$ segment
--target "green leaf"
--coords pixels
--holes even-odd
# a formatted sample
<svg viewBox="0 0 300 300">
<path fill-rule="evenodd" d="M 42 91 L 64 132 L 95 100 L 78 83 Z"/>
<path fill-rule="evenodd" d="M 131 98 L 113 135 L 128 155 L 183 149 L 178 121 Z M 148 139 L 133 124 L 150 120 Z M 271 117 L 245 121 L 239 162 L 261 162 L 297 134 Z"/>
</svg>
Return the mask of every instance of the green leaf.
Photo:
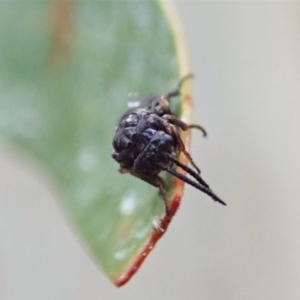
<svg viewBox="0 0 300 300">
<path fill-rule="evenodd" d="M 133 177 L 119 174 L 117 165 L 111 157 L 114 129 L 120 117 L 127 109 L 128 93 L 136 92 L 142 97 L 155 93 L 161 94 L 174 86 L 180 77 L 178 57 L 183 57 L 174 39 L 173 30 L 158 1 L 72 1 L 54 0 L 50 1 L 0 1 L 0 131 L 2 138 L 34 158 L 51 176 L 59 191 L 66 211 L 106 273 L 116 285 L 120 286 L 130 279 L 153 246 L 166 229 L 171 219 L 165 217 L 161 222 L 162 230 L 153 228 L 153 220 L 164 216 L 164 205 L 156 189 Z M 171 210 L 175 213 L 181 199 L 183 184 L 177 181 L 174 190 L 174 183 L 168 179 Z M 186 109 L 182 111 L 189 117 L 190 104 L 186 96 Z M 184 139 L 188 142 L 187 134 Z"/>
</svg>

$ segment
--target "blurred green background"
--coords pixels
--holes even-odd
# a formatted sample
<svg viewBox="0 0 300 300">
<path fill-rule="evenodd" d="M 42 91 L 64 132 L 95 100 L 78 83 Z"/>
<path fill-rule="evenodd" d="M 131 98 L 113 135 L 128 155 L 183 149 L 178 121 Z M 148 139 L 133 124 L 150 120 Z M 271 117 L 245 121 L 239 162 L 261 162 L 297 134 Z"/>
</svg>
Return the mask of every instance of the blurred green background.
<svg viewBox="0 0 300 300">
<path fill-rule="evenodd" d="M 191 188 L 187 187 L 181 208 L 168 231 L 133 280 L 120 291 L 111 285 L 87 253 L 62 212 L 58 195 L 53 187 L 30 162 L 15 154 L 5 145 L 1 143 L 0 168 L 0 298 L 9 300 L 28 299 L 190 299 L 235 300 L 246 299 L 299 299 L 300 295 L 300 235 L 300 201 L 299 183 L 300 161 L 300 117 L 300 35 L 300 3 L 259 3 L 255 2 L 239 3 L 225 2 L 175 1 L 185 27 L 190 48 L 192 69 L 196 76 L 194 83 L 194 122 L 203 125 L 208 131 L 208 140 L 202 139 L 201 134 L 194 133 L 192 141 L 192 154 L 202 170 L 203 176 L 217 193 L 229 204 L 226 208 L 216 205 Z"/>
</svg>

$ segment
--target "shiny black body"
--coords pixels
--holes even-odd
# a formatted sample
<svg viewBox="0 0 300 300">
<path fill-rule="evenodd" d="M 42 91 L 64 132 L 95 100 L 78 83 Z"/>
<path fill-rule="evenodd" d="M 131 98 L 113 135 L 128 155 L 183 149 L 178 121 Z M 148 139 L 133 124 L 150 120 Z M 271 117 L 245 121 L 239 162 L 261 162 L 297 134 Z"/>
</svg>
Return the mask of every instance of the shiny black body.
<svg viewBox="0 0 300 300">
<path fill-rule="evenodd" d="M 169 214 L 166 194 L 163 181 L 159 176 L 160 171 L 166 171 L 198 189 L 209 195 L 215 200 L 225 205 L 225 203 L 216 196 L 200 176 L 200 171 L 185 148 L 179 134 L 180 130 L 187 130 L 190 128 L 198 128 L 206 135 L 204 129 L 198 125 L 187 125 L 176 117 L 171 111 L 169 105 L 169 99 L 180 94 L 180 88 L 183 82 L 192 75 L 188 75 L 179 82 L 177 88 L 165 94 L 158 96 L 152 96 L 136 103 L 134 107 L 129 109 L 121 118 L 117 127 L 113 141 L 114 152 L 112 156 L 120 165 L 120 173 L 129 173 L 145 181 L 159 189 L 164 200 L 167 214 Z M 189 160 L 194 169 L 180 163 L 177 159 L 179 152 L 183 152 Z M 172 168 L 174 164 L 180 167 L 193 177 L 192 179 L 177 172 Z"/>
</svg>

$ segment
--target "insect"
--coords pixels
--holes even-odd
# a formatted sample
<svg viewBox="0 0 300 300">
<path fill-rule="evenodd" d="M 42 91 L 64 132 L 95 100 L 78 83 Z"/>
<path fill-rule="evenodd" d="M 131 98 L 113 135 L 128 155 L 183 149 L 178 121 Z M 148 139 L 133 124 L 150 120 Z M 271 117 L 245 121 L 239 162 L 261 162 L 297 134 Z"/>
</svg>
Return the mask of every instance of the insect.
<svg viewBox="0 0 300 300">
<path fill-rule="evenodd" d="M 120 164 L 119 173 L 128 173 L 158 188 L 163 199 L 165 206 L 166 214 L 170 215 L 168 207 L 168 202 L 163 180 L 159 175 L 160 171 L 165 171 L 208 195 L 214 200 L 224 205 L 226 205 L 210 188 L 200 175 L 200 171 L 190 155 L 186 150 L 180 135 L 180 130 L 186 130 L 194 128 L 201 130 L 206 137 L 206 132 L 203 127 L 194 124 L 188 125 L 171 112 L 169 101 L 172 97 L 179 96 L 181 87 L 184 81 L 192 77 L 192 73 L 181 79 L 176 88 L 164 94 L 157 96 L 150 96 L 138 102 L 122 116 L 116 128 L 113 144 L 114 151 L 111 156 Z M 192 167 L 190 167 L 180 162 L 177 158 L 181 152 L 186 156 Z M 175 170 L 175 166 L 179 167 L 192 177 L 191 178 L 179 173 Z"/>
</svg>

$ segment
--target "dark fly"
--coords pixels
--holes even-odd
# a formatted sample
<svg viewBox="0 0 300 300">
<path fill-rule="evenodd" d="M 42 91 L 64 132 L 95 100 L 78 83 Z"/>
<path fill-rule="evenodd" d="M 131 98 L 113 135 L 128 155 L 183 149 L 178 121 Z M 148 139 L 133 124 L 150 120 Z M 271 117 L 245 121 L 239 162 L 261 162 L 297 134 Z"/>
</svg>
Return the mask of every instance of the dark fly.
<svg viewBox="0 0 300 300">
<path fill-rule="evenodd" d="M 165 204 L 166 214 L 169 215 L 167 196 L 165 191 L 163 179 L 158 175 L 162 170 L 167 172 L 208 195 L 214 200 L 224 205 L 226 205 L 219 197 L 215 195 L 208 185 L 200 175 L 200 171 L 187 151 L 179 134 L 180 130 L 187 130 L 192 128 L 196 128 L 202 131 L 205 137 L 206 133 L 200 125 L 188 125 L 175 116 L 171 111 L 169 105 L 169 100 L 173 97 L 180 95 L 180 88 L 184 81 L 193 75 L 190 74 L 182 78 L 175 89 L 159 96 L 151 96 L 141 101 L 136 103 L 135 107 L 129 109 L 121 118 L 117 127 L 113 141 L 114 152 L 112 156 L 120 165 L 120 173 L 128 173 L 143 180 L 159 189 Z M 192 166 L 190 167 L 181 163 L 177 158 L 181 152 L 186 156 Z M 189 174 L 191 178 L 177 172 L 174 166 L 178 166 Z"/>
</svg>

